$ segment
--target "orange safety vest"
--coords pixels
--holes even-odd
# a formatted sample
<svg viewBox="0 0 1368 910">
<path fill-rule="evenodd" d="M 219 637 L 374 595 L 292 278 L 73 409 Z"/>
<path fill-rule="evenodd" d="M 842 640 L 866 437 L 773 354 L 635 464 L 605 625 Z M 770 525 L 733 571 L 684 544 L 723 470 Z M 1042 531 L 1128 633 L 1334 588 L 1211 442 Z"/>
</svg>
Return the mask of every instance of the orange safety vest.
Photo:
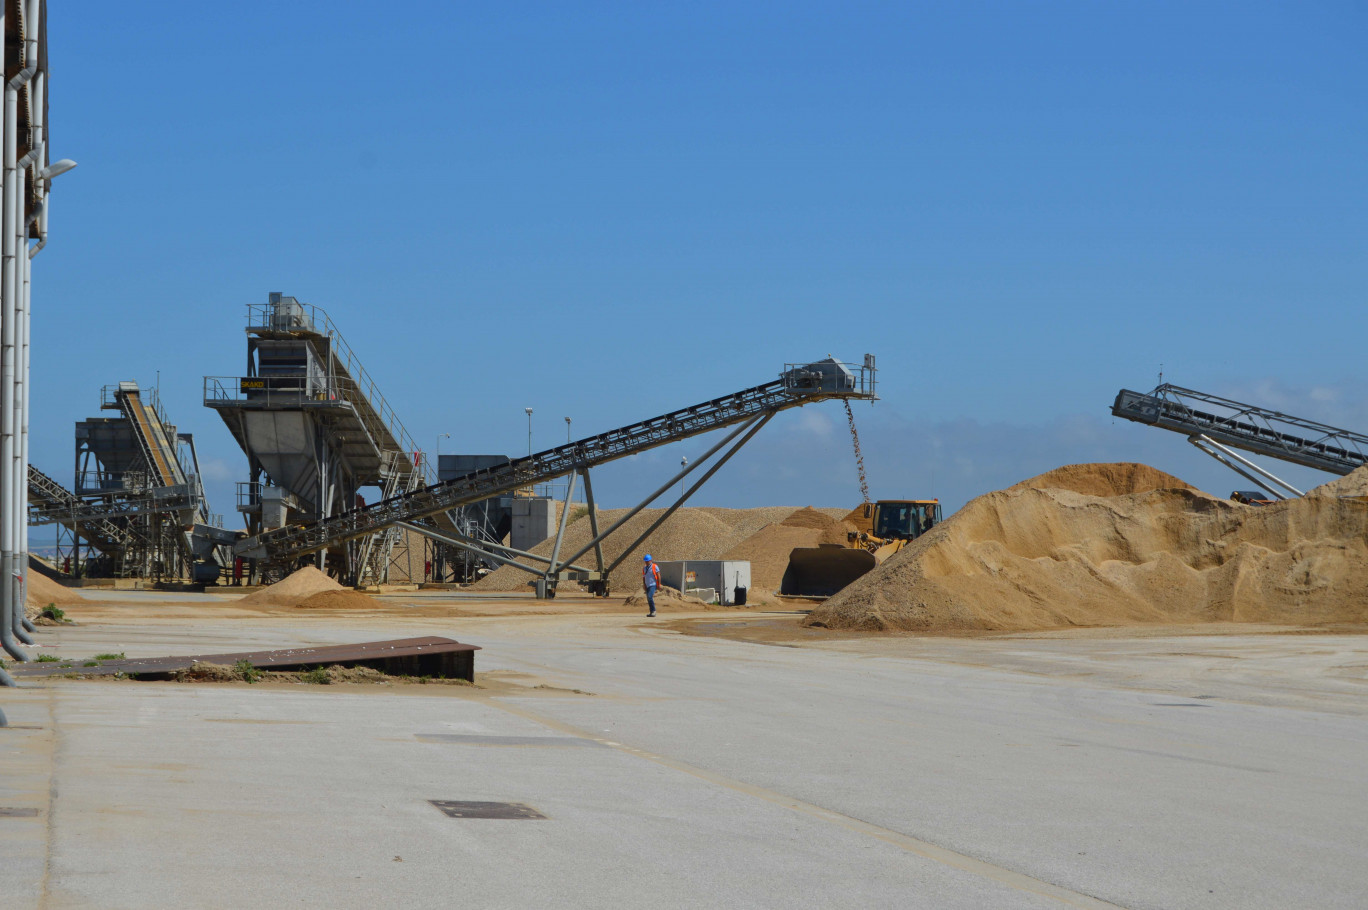
<svg viewBox="0 0 1368 910">
<path fill-rule="evenodd" d="M 648 572 L 652 574 L 656 586 L 661 587 L 659 568 L 655 563 L 651 562 L 646 564 L 643 569 L 643 585 L 646 586 Z"/>
</svg>

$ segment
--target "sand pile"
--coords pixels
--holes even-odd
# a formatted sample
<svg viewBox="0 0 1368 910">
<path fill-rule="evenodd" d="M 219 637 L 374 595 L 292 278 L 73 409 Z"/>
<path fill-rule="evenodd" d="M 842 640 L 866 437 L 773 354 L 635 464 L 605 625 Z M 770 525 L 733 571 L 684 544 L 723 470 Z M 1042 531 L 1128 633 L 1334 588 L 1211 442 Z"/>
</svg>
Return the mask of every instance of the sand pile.
<svg viewBox="0 0 1368 910">
<path fill-rule="evenodd" d="M 1241 621 L 1316 623 L 1368 621 L 1368 503 L 1319 496 L 1256 507 L 1215 498 L 1146 465 L 1071 465 L 977 499 L 814 611 L 807 623 L 868 630 L 1016 630 L 1174 622 Z"/>
<path fill-rule="evenodd" d="M 701 508 L 681 508 L 658 528 L 644 544 L 636 548 L 610 576 L 610 589 L 616 593 L 629 593 L 640 588 L 642 556 L 649 553 L 658 561 L 717 559 L 768 525 L 783 521 L 795 512 L 794 507 L 770 507 L 750 509 Z M 604 543 L 605 562 L 610 563 L 663 513 L 661 509 L 647 509 L 635 516 Z M 476 590 L 505 591 L 526 590 L 530 576 L 519 570 L 506 567 L 492 573 L 472 586 Z M 561 557 L 572 555 L 591 539 L 588 517 L 584 515 L 568 524 Z M 601 532 L 626 514 L 627 510 L 600 510 L 598 517 Z M 535 553 L 550 556 L 554 540 L 548 539 L 533 549 Z M 844 516 L 845 510 L 812 510 L 829 520 Z M 577 561 L 581 566 L 592 567 L 594 558 L 592 550 Z"/>
<path fill-rule="evenodd" d="M 281 581 L 241 598 L 240 603 L 254 605 L 296 607 L 310 609 L 349 609 L 378 607 L 379 603 L 367 595 L 344 587 L 312 565 L 297 570 Z"/>
<path fill-rule="evenodd" d="M 662 587 L 657 589 L 654 599 L 658 612 L 663 612 L 668 608 L 686 610 L 707 610 L 716 608 L 701 599 L 692 595 L 684 595 L 672 588 Z M 624 600 L 624 605 L 631 606 L 639 606 L 645 610 L 648 606 L 644 591 L 638 590 Z"/>
<path fill-rule="evenodd" d="M 1306 496 L 1311 497 L 1328 497 L 1333 498 L 1351 496 L 1368 496 L 1368 465 L 1358 469 L 1347 475 L 1307 491 Z"/>
<path fill-rule="evenodd" d="M 769 524 L 724 553 L 721 558 L 731 560 L 748 560 L 751 564 L 751 583 L 748 603 L 754 598 L 762 599 L 778 591 L 793 549 L 817 547 L 829 536 L 837 536 L 844 542 L 844 527 L 842 522 L 830 512 L 807 507 L 792 512 L 781 521 Z"/>
<path fill-rule="evenodd" d="M 41 608 L 51 604 L 61 607 L 85 603 L 85 598 L 43 574 L 31 568 L 27 575 L 27 602 L 29 606 Z"/>
</svg>

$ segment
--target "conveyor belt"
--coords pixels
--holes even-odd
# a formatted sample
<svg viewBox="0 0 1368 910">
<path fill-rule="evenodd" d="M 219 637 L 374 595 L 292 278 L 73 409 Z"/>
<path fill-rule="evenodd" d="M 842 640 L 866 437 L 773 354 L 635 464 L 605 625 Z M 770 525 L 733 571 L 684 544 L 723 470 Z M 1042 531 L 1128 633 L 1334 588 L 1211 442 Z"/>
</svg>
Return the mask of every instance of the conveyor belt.
<svg viewBox="0 0 1368 910">
<path fill-rule="evenodd" d="M 1191 436 L 1203 435 L 1232 447 L 1339 475 L 1345 475 L 1368 462 L 1368 436 L 1259 407 L 1163 383 L 1148 394 L 1122 389 L 1114 401 L 1112 413 L 1116 416 Z"/>
<path fill-rule="evenodd" d="M 377 502 L 371 506 L 303 526 L 278 529 L 240 542 L 234 547 L 237 555 L 274 561 L 288 560 L 384 529 L 398 522 L 409 522 L 515 490 L 558 478 L 580 468 L 589 468 L 683 439 L 787 409 L 829 399 L 874 400 L 873 357 L 866 356 L 866 367 L 854 377 L 847 371 L 836 371 L 831 361 L 786 370 L 778 380 L 634 424 Z"/>
<path fill-rule="evenodd" d="M 100 512 L 92 511 L 92 506 L 31 465 L 28 469 L 28 486 L 30 509 L 35 513 L 31 518 L 31 523 L 59 523 L 80 534 L 103 553 L 112 554 L 121 550 L 129 543 L 129 530 L 109 520 L 107 506 L 99 505 Z"/>
</svg>

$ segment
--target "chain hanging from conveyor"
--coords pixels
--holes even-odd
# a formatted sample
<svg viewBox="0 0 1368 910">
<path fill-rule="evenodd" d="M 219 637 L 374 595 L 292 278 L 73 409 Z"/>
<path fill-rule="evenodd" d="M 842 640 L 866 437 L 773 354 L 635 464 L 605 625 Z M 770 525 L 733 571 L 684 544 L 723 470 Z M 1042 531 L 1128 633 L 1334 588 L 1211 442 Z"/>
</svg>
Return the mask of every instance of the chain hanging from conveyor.
<svg viewBox="0 0 1368 910">
<path fill-rule="evenodd" d="M 868 487 L 865 467 L 860 442 L 852 408 L 848 399 L 842 401 L 846 412 L 854 453 L 862 499 L 862 504 L 867 504 L 871 501 Z"/>
</svg>

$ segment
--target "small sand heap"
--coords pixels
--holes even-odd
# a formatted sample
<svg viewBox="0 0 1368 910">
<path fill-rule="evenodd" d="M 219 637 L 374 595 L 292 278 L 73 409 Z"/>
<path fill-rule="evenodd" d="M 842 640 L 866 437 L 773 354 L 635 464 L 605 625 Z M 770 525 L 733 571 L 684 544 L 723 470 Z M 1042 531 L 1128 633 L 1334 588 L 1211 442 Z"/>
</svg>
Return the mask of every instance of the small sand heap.
<svg viewBox="0 0 1368 910">
<path fill-rule="evenodd" d="M 40 609 L 50 604 L 60 607 L 75 605 L 87 602 L 85 598 L 31 567 L 26 575 L 27 587 L 27 604 Z"/>
<path fill-rule="evenodd" d="M 345 609 L 374 608 L 381 605 L 367 594 L 346 588 L 313 566 L 307 566 L 296 571 L 279 582 L 241 598 L 240 603 L 261 606 L 276 606 L 309 609 Z"/>
<path fill-rule="evenodd" d="M 980 497 L 813 611 L 807 623 L 835 628 L 916 631 L 984 630 L 1012 631 L 1066 627 L 1221 621 L 1255 621 L 1304 624 L 1368 622 L 1368 503 L 1320 495 L 1255 507 L 1210 496 L 1161 471 L 1139 464 L 1070 465 Z"/>
<path fill-rule="evenodd" d="M 662 612 L 668 607 L 673 609 L 688 610 L 704 610 L 715 609 L 715 607 L 692 595 L 683 595 L 676 589 L 662 586 L 657 588 L 654 598 L 658 612 Z M 645 609 L 648 605 L 644 590 L 639 590 L 624 600 L 624 605 L 631 606 L 638 606 Z"/>
</svg>

